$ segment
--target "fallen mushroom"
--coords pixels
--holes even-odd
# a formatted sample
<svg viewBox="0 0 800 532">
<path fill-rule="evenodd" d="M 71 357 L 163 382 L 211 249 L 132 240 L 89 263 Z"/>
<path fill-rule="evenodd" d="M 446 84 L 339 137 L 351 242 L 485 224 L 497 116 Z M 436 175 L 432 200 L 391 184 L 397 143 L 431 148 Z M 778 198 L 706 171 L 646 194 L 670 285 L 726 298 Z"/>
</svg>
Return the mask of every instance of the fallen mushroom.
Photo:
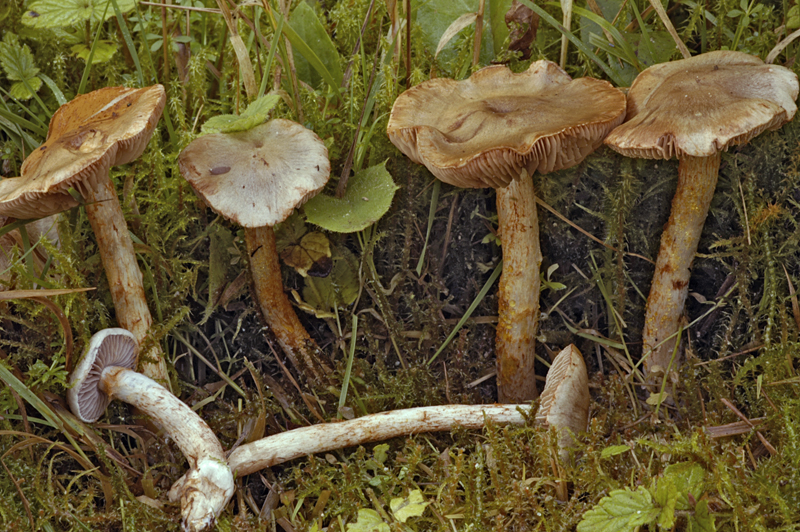
<svg viewBox="0 0 800 532">
<path fill-rule="evenodd" d="M 493 187 L 497 189 L 497 207 L 503 251 L 503 271 L 499 288 L 498 305 L 499 319 L 496 342 L 498 396 L 500 402 L 524 402 L 536 397 L 534 365 L 534 341 L 538 329 L 541 256 L 532 172 L 546 173 L 576 165 L 601 144 L 608 132 L 623 121 L 625 110 L 625 95 L 607 82 L 589 78 L 573 79 L 554 63 L 542 60 L 533 63 L 527 71 L 517 74 L 502 66 L 485 67 L 465 80 L 432 79 L 406 91 L 395 100 L 387 128 L 390 140 L 414 162 L 425 165 L 440 180 L 460 187 Z"/>
<path fill-rule="evenodd" d="M 96 422 L 112 399 L 117 399 L 135 406 L 142 412 L 153 418 L 166 435 L 174 440 L 188 461 L 191 470 L 175 483 L 169 493 L 170 501 L 181 503 L 183 529 L 192 532 L 205 530 L 211 527 L 232 496 L 234 489 L 233 477 L 219 442 L 207 424 L 190 408 L 153 380 L 132 370 L 137 363 L 138 347 L 135 335 L 125 329 L 111 328 L 98 332 L 93 336 L 81 361 L 72 373 L 67 397 L 72 412 L 84 422 Z"/>
<path fill-rule="evenodd" d="M 68 193 L 71 188 L 77 190 L 84 198 L 87 217 L 93 228 L 113 299 L 119 325 L 133 332 L 139 342 L 143 342 L 153 321 L 146 301 L 141 275 L 123 214 L 113 185 L 109 178 L 109 167 L 129 163 L 141 155 L 151 137 L 165 104 L 165 92 L 161 84 L 142 89 L 109 87 L 79 96 L 58 109 L 51 120 L 46 141 L 26 158 L 21 168 L 21 177 L 0 180 L 0 215 L 23 219 L 45 217 L 76 206 L 78 202 Z M 168 384 L 169 379 L 163 354 L 157 343 L 142 359 L 142 372 L 150 377 Z"/>
<path fill-rule="evenodd" d="M 397 410 L 373 414 L 342 422 L 317 424 L 288 431 L 263 438 L 254 442 L 242 445 L 231 452 L 227 461 L 236 476 L 251 474 L 259 470 L 313 454 L 356 445 L 420 433 L 452 430 L 456 425 L 471 429 L 483 428 L 487 420 L 497 423 L 525 424 L 524 412 L 530 411 L 530 405 L 444 405 Z"/>
<path fill-rule="evenodd" d="M 290 120 L 277 119 L 243 132 L 206 135 L 195 140 L 184 149 L 178 160 L 181 173 L 203 200 L 217 213 L 244 227 L 256 297 L 264 317 L 288 358 L 297 369 L 308 373 L 319 382 L 324 382 L 330 370 L 321 359 L 321 352 L 302 325 L 284 291 L 273 226 L 284 220 L 300 205 L 323 188 L 329 177 L 330 167 L 326 148 L 317 134 Z"/>
<path fill-rule="evenodd" d="M 649 381 L 654 382 L 670 368 L 675 369 L 679 361 L 672 361 L 679 324 L 688 291 L 690 270 L 717 181 L 721 152 L 734 145 L 746 143 L 763 131 L 776 129 L 792 119 L 796 111 L 795 99 L 798 95 L 798 78 L 785 67 L 764 64 L 758 57 L 735 51 L 718 51 L 653 66 L 640 73 L 628 92 L 627 121 L 608 136 L 605 143 L 623 155 L 652 159 L 679 158 L 678 182 L 669 219 L 662 235 L 654 277 L 647 302 L 643 338 L 644 369 Z"/>
</svg>

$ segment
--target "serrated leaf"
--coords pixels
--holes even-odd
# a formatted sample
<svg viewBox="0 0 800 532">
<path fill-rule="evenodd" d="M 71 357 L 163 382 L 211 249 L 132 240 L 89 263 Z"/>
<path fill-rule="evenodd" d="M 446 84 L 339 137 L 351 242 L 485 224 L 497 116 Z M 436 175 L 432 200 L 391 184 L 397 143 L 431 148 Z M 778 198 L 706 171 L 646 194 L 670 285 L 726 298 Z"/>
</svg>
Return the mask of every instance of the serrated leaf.
<svg viewBox="0 0 800 532">
<path fill-rule="evenodd" d="M 699 500 L 703 496 L 706 472 L 703 467 L 698 464 L 689 462 L 685 462 L 671 465 L 666 468 L 662 477 L 658 480 L 659 484 L 663 482 L 670 482 L 674 487 L 678 494 L 676 510 L 690 510 L 692 506 L 688 499 L 687 494 L 691 493 L 695 500 Z"/>
<path fill-rule="evenodd" d="M 716 532 L 715 521 L 714 516 L 710 514 L 707 500 L 703 499 L 696 504 L 693 514 L 690 514 L 688 520 L 688 532 Z"/>
<path fill-rule="evenodd" d="M 390 502 L 390 507 L 395 518 L 403 524 L 411 517 L 416 517 L 420 516 L 424 513 L 425 509 L 428 504 L 419 490 L 412 490 L 407 498 L 393 498 Z"/>
<path fill-rule="evenodd" d="M 604 448 L 601 452 L 601 458 L 603 459 L 618 455 L 630 450 L 632 449 L 626 445 L 614 445 Z"/>
<path fill-rule="evenodd" d="M 321 194 L 309 199 L 304 208 L 308 222 L 318 225 L 327 230 L 340 233 L 350 233 L 364 229 L 374 223 L 388 211 L 395 192 L 399 188 L 394 183 L 391 176 L 385 167 L 385 162 L 357 173 L 349 179 L 345 195 L 341 199 Z"/>
<path fill-rule="evenodd" d="M 337 85 L 331 89 L 335 90 L 341 85 L 343 78 L 339 55 L 334 44 L 325 28 L 318 18 L 313 8 L 305 2 L 300 2 L 290 17 L 289 24 L 296 34 L 308 47 L 295 48 L 295 60 L 295 65 L 298 77 L 313 87 L 320 88 L 326 74 L 319 71 L 319 65 L 315 66 L 314 58 L 304 57 L 310 49 Z"/>
<path fill-rule="evenodd" d="M 106 9 L 107 0 L 37 0 L 29 4 L 21 19 L 23 24 L 39 29 L 55 28 L 64 27 L 89 20 L 93 23 L 99 22 L 105 12 L 105 20 L 115 15 L 114 9 Z M 117 0 L 117 4 L 122 14 L 131 11 L 135 6 L 135 0 Z"/>
<path fill-rule="evenodd" d="M 10 92 L 13 97 L 22 100 L 26 100 L 34 96 L 25 85 L 26 82 L 33 91 L 38 91 L 42 84 L 42 80 L 37 77 L 39 70 L 35 65 L 34 57 L 27 45 L 21 45 L 16 35 L 8 32 L 0 44 L 0 64 L 9 80 L 17 82 L 12 85 Z"/>
<path fill-rule="evenodd" d="M 347 532 L 390 532 L 389 526 L 383 521 L 375 510 L 369 509 L 360 509 L 358 512 L 358 517 L 356 523 L 347 523 Z"/>
<path fill-rule="evenodd" d="M 612 491 L 609 496 L 605 497 L 593 508 L 584 514 L 583 518 L 577 527 L 577 532 L 634 532 L 637 527 L 654 522 L 660 513 L 660 509 L 654 506 L 652 497 L 648 490 L 640 486 L 635 492 L 628 489 Z"/>
<path fill-rule="evenodd" d="M 201 128 L 202 134 L 221 133 L 228 133 L 246 131 L 265 122 L 270 112 L 280 100 L 279 96 L 272 94 L 268 94 L 257 99 L 250 104 L 241 115 L 230 115 L 226 114 L 213 117 L 206 121 Z"/>
<path fill-rule="evenodd" d="M 111 41 L 98 41 L 95 46 L 94 54 L 92 57 L 92 64 L 96 64 L 108 62 L 113 56 L 117 49 L 117 45 Z M 72 54 L 86 62 L 88 59 L 91 49 L 91 47 L 84 44 L 76 44 L 70 48 Z"/>
</svg>

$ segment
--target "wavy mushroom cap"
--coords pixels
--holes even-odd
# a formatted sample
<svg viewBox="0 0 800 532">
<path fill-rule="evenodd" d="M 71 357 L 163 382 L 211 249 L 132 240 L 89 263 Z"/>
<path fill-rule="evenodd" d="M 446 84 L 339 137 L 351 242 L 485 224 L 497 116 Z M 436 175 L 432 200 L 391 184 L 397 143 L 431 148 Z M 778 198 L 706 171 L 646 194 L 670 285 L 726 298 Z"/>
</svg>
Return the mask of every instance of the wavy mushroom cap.
<svg viewBox="0 0 800 532">
<path fill-rule="evenodd" d="M 51 120 L 46 141 L 26 158 L 22 166 L 20 177 L 0 181 L 0 213 L 17 218 L 39 218 L 51 215 L 79 205 L 68 192 L 71 187 L 86 195 L 85 190 L 95 187 L 100 179 L 107 175 L 110 166 L 131 162 L 143 152 L 161 115 L 165 102 L 164 86 L 155 85 L 140 89 L 120 87 L 108 87 L 79 96 L 58 109 Z"/>
<path fill-rule="evenodd" d="M 138 357 L 138 343 L 134 334 L 122 328 L 107 328 L 93 335 L 82 359 L 75 368 L 70 378 L 71 387 L 67 393 L 68 402 L 72 411 L 77 417 L 86 422 L 95 422 L 103 413 L 112 399 L 100 387 L 100 380 L 104 369 L 108 367 L 120 367 L 131 369 L 135 368 Z"/>
<path fill-rule="evenodd" d="M 792 119 L 797 109 L 795 102 L 798 95 L 798 78 L 792 71 L 780 66 L 764 64 L 758 57 L 735 51 L 715 51 L 690 58 L 652 66 L 639 74 L 628 92 L 627 121 L 608 136 L 605 142 L 613 149 L 629 157 L 660 159 L 688 156 L 708 157 L 733 145 L 745 143 L 767 129 L 776 129 Z"/>
<path fill-rule="evenodd" d="M 321 190 L 329 179 L 330 171 L 327 148 L 315 133 L 292 121 L 276 119 L 244 132 L 206 135 L 193 141 L 184 149 L 179 158 L 180 173 L 215 212 L 245 227 L 254 228 L 274 225 L 286 219 L 294 209 Z"/>
<path fill-rule="evenodd" d="M 600 145 L 607 134 L 624 120 L 626 96 L 607 82 L 590 78 L 573 79 L 554 63 L 542 59 L 532 64 L 527 71 L 517 74 L 502 66 L 492 66 L 481 69 L 464 81 L 440 78 L 427 81 L 404 92 L 395 101 L 387 128 L 388 137 L 401 151 L 418 164 L 423 164 L 440 180 L 461 187 L 503 187 L 518 178 L 522 169 L 544 173 L 576 165 Z"/>
</svg>

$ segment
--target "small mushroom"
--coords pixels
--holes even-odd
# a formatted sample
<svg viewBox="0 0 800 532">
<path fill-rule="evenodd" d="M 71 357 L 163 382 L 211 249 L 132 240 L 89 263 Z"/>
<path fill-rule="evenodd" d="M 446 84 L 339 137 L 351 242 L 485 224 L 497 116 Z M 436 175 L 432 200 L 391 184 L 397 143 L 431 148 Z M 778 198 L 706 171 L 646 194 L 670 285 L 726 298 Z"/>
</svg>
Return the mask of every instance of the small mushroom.
<svg viewBox="0 0 800 532">
<path fill-rule="evenodd" d="M 292 121 L 277 119 L 243 132 L 206 135 L 191 142 L 179 156 L 180 172 L 196 192 L 215 212 L 244 227 L 256 297 L 264 317 L 290 361 L 299 370 L 308 372 L 319 382 L 324 382 L 331 370 L 322 362 L 320 351 L 301 323 L 284 291 L 273 226 L 287 218 L 299 206 L 322 189 L 329 178 L 330 168 L 326 147 L 315 133 Z"/>
<path fill-rule="evenodd" d="M 498 395 L 501 402 L 524 402 L 536 397 L 534 365 L 534 340 L 538 330 L 541 256 L 532 172 L 546 173 L 576 165 L 601 144 L 608 132 L 623 121 L 625 110 L 625 95 L 607 82 L 589 78 L 573 79 L 554 63 L 542 60 L 532 64 L 527 71 L 517 74 L 502 66 L 492 66 L 481 69 L 465 80 L 432 79 L 406 91 L 395 100 L 387 128 L 389 139 L 414 162 L 425 165 L 440 180 L 461 187 L 496 187 L 500 237 L 503 245 L 503 271 L 499 287 L 499 319 L 496 342 Z"/>
<path fill-rule="evenodd" d="M 765 130 L 775 130 L 792 119 L 796 111 L 795 99 L 799 96 L 797 75 L 784 67 L 764 64 L 758 57 L 735 51 L 716 51 L 681 60 L 655 65 L 640 73 L 628 92 L 627 121 L 607 137 L 606 144 L 624 156 L 654 159 L 679 158 L 678 183 L 669 220 L 663 231 L 653 280 L 647 302 L 643 338 L 644 369 L 649 381 L 654 382 L 670 367 L 677 368 L 677 360 L 671 363 L 680 320 L 688 291 L 690 270 L 717 181 L 721 152 L 734 145 L 744 144 Z"/>
<path fill-rule="evenodd" d="M 232 496 L 234 489 L 233 477 L 220 443 L 206 423 L 190 408 L 153 380 L 132 370 L 136 366 L 138 347 L 135 335 L 125 329 L 111 328 L 96 333 L 92 338 L 82 360 L 75 369 L 70 379 L 72 387 L 68 390 L 67 397 L 72 412 L 84 422 L 96 422 L 113 398 L 133 405 L 155 420 L 158 425 L 180 448 L 190 465 L 190 471 L 175 484 L 168 494 L 172 502 L 181 502 L 183 529 L 191 532 L 205 530 L 211 527 Z"/>
<path fill-rule="evenodd" d="M 46 141 L 26 158 L 21 168 L 21 177 L 0 180 L 0 215 L 23 219 L 45 217 L 76 206 L 78 202 L 68 193 L 71 188 L 77 190 L 84 198 L 87 217 L 93 228 L 113 299 L 119 324 L 134 333 L 138 341 L 143 341 L 152 323 L 152 318 L 146 301 L 141 275 L 123 214 L 113 185 L 109 178 L 109 167 L 131 162 L 141 155 L 154 131 L 165 104 L 165 92 L 161 84 L 141 89 L 109 87 L 79 96 L 58 109 L 51 120 Z M 159 346 L 155 345 L 142 361 L 143 373 L 164 383 L 169 382 L 166 364 Z"/>
<path fill-rule="evenodd" d="M 457 426 L 473 429 L 482 428 L 488 419 L 495 423 L 525 424 L 525 417 L 522 413 L 530 410 L 530 405 L 444 405 L 405 409 L 368 415 L 343 422 L 319 424 L 295 429 L 263 438 L 254 442 L 239 446 L 228 456 L 228 462 L 235 475 L 242 476 L 298 458 L 317 453 L 403 436 L 428 432 L 448 431 Z"/>
</svg>

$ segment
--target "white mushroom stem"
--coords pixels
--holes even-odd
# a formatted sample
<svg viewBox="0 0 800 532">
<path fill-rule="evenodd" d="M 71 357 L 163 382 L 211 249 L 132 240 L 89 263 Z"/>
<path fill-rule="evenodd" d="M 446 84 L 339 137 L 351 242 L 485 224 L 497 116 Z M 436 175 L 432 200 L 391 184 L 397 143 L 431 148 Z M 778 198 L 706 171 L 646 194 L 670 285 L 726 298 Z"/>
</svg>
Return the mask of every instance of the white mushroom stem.
<svg viewBox="0 0 800 532">
<path fill-rule="evenodd" d="M 122 367 L 112 366 L 104 369 L 100 379 L 100 389 L 111 397 L 133 405 L 154 419 L 169 437 L 173 439 L 185 456 L 191 468 L 188 474 L 175 483 L 169 494 L 171 500 L 181 502 L 184 530 L 192 532 L 204 530 L 211 527 L 232 496 L 234 489 L 233 477 L 219 442 L 209 427 L 194 411 L 159 384 L 144 375 Z"/>
<path fill-rule="evenodd" d="M 696 157 L 686 156 L 680 159 L 678 183 L 669 220 L 663 232 L 654 277 L 648 297 L 643 335 L 643 353 L 645 370 L 651 381 L 658 378 L 669 366 L 675 346 L 679 324 L 688 291 L 690 268 L 698 247 L 699 241 L 717 182 L 720 159 L 720 153 L 707 157 Z M 678 365 L 676 360 L 671 367 Z"/>
<path fill-rule="evenodd" d="M 85 209 L 95 235 L 116 311 L 117 320 L 121 326 L 134 334 L 140 345 L 146 345 L 145 339 L 153 321 L 146 301 L 142 278 L 126 223 L 114 187 L 109 178 L 107 170 L 98 173 L 100 183 L 95 187 L 82 187 L 81 192 L 86 202 Z M 158 343 L 154 342 L 152 348 L 140 358 L 140 367 L 145 375 L 169 387 L 169 378 L 163 354 Z"/>
<path fill-rule="evenodd" d="M 413 408 L 368 415 L 352 420 L 336 423 L 328 423 L 299 428 L 278 434 L 238 447 L 228 456 L 228 463 L 236 476 L 245 475 L 298 458 L 326 451 L 420 433 L 452 430 L 456 425 L 471 429 L 483 428 L 487 420 L 497 423 L 524 424 L 525 418 L 519 410 L 529 412 L 530 405 L 445 405 L 439 406 Z"/>
<path fill-rule="evenodd" d="M 540 268 L 542 257 L 539 244 L 539 231 L 534 189 L 532 177 L 523 170 L 521 177 L 505 187 L 497 189 L 497 207 L 503 254 L 503 269 L 499 284 L 498 309 L 499 317 L 496 338 L 498 401 L 504 403 L 522 403 L 537 398 L 534 364 L 534 349 L 539 320 Z"/>
<path fill-rule="evenodd" d="M 256 297 L 265 320 L 294 367 L 312 377 L 318 382 L 325 382 L 331 371 L 321 360 L 321 352 L 300 321 L 284 291 L 274 231 L 270 226 L 254 228 L 245 228 L 245 235 Z"/>
</svg>

